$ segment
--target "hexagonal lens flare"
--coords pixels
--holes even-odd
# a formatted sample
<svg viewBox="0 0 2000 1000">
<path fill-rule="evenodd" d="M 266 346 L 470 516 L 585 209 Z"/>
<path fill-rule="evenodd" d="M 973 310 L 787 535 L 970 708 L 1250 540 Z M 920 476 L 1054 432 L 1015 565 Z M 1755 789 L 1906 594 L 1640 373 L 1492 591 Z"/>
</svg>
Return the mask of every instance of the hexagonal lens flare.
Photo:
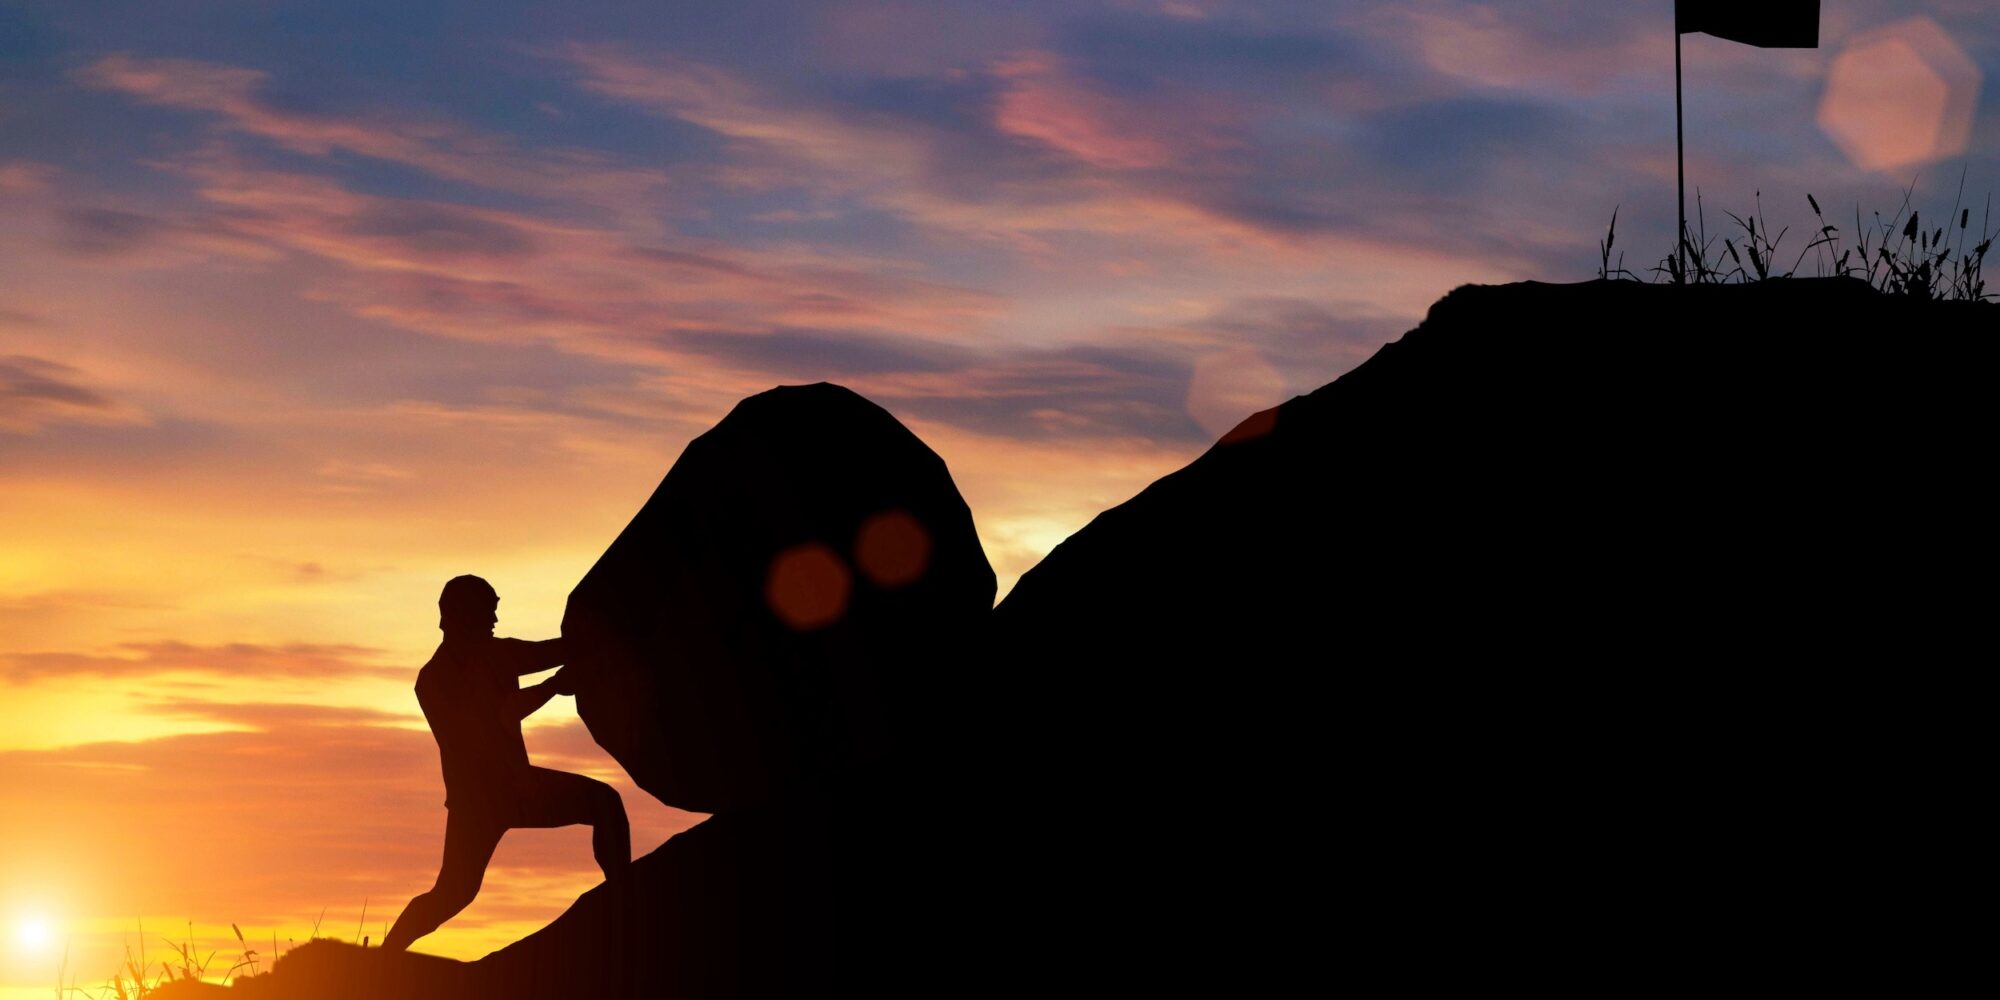
<svg viewBox="0 0 2000 1000">
<path fill-rule="evenodd" d="M 1817 123 L 1855 165 L 1871 171 L 1894 172 L 1963 154 L 1970 138 L 1982 75 L 1976 63 L 1931 18 L 1918 16 L 1899 21 L 1852 37 L 1831 65 Z"/>
</svg>

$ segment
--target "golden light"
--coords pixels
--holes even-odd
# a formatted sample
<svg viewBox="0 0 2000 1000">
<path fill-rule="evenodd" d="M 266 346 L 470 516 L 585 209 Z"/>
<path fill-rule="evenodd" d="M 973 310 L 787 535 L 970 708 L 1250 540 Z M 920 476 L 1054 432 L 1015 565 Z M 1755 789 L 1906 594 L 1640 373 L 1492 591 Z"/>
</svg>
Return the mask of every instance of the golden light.
<svg viewBox="0 0 2000 1000">
<path fill-rule="evenodd" d="M 22 951 L 38 952 L 46 950 L 55 942 L 56 935 L 53 923 L 45 917 L 30 915 L 21 918 L 17 921 L 15 931 L 15 942 Z"/>
</svg>

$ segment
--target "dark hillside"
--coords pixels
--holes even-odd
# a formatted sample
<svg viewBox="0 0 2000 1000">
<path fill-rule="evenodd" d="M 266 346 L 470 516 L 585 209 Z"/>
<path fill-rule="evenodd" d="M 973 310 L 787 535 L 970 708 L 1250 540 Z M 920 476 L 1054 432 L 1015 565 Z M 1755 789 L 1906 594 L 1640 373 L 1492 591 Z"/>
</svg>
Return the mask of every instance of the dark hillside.
<svg viewBox="0 0 2000 1000">
<path fill-rule="evenodd" d="M 1418 327 L 1336 382 L 1250 419 L 1196 461 L 1094 520 L 1029 572 L 991 617 L 894 662 L 926 665 L 927 722 L 874 758 L 679 836 L 540 933 L 459 971 L 439 996 L 787 996 L 1278 995 L 1342 985 L 1520 984 L 1555 989 L 1864 982 L 1885 966 L 1904 987 L 1927 966 L 1882 958 L 1968 945 L 1970 935 L 1923 898 L 1965 883 L 1949 866 L 1973 830 L 1976 663 L 1988 661 L 1997 306 L 1890 298 L 1850 280 L 1787 280 L 1717 288 L 1608 283 L 1459 288 Z M 323 996 L 285 961 L 268 996 Z M 621 717 L 635 743 L 654 744 L 643 718 Z"/>
<path fill-rule="evenodd" d="M 995 614 L 1003 644 L 989 688 L 1006 693 L 1002 800 L 1035 803 L 1069 834 L 1027 857 L 1018 886 L 1043 897 L 1071 886 L 1064 925 L 1073 958 L 1157 984 L 1269 987 L 1318 965 L 1334 977 L 1358 966 L 1423 979 L 1519 969 L 1543 981 L 1596 964 L 1691 967 L 1715 956 L 1711 940 L 1849 940 L 1852 885 L 1831 874 L 1957 798 L 1920 805 L 1967 750 L 1972 662 L 1982 655 L 1994 542 L 1986 472 L 1993 454 L 1998 307 L 1889 298 L 1849 279 L 1695 287 L 1610 283 L 1460 288 L 1438 303 L 1422 325 L 1338 381 L 1253 418 L 1197 461 L 1094 520 L 1027 574 Z M 1123 930 L 1115 945 L 1099 933 L 1114 913 Z"/>
</svg>

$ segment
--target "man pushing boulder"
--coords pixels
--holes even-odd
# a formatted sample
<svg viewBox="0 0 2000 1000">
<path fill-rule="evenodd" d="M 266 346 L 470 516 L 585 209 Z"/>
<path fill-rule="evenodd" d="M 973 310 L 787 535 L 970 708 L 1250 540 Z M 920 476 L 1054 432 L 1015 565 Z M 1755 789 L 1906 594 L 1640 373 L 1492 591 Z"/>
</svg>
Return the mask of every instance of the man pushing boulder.
<svg viewBox="0 0 2000 1000">
<path fill-rule="evenodd" d="M 608 881 L 630 865 L 630 831 L 621 798 L 608 784 L 580 775 L 530 765 L 520 723 L 558 694 L 574 694 L 561 671 L 543 682 L 521 689 L 516 678 L 558 666 L 566 660 L 561 638 L 535 642 L 494 636 L 499 596 L 484 579 L 466 574 L 446 582 L 439 600 L 442 642 L 419 674 L 414 690 L 439 747 L 448 810 L 442 866 L 433 888 L 410 901 L 383 941 L 383 948 L 400 952 L 462 910 L 475 898 L 494 850 L 507 829 L 588 824 L 593 827 L 593 855 Z"/>
</svg>

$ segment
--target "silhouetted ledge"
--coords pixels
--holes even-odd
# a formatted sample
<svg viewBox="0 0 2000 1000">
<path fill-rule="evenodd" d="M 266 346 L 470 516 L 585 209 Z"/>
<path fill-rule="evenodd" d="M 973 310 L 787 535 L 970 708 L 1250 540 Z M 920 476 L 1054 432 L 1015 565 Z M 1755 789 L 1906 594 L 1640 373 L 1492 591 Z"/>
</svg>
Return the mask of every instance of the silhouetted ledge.
<svg viewBox="0 0 2000 1000">
<path fill-rule="evenodd" d="M 1058 959 L 1123 974 L 1122 986 L 1274 996 L 1300 976 L 1390 976 L 1395 982 L 1712 983 L 1731 962 L 1754 958 L 1850 975 L 1857 954 L 1906 934 L 1871 912 L 1884 886 L 1853 871 L 1890 851 L 1926 857 L 1910 836 L 1949 838 L 1974 725 L 1967 649 L 1989 649 L 1990 589 L 1965 580 L 1995 556 L 1990 494 L 2000 306 L 1892 299 L 1849 279 L 1683 288 L 1627 283 L 1461 287 L 1436 304 L 1420 326 L 1332 384 L 1253 417 L 1196 461 L 1093 520 L 1027 573 L 995 613 L 996 758 L 993 797 L 1062 818 L 1062 838 L 1025 840 L 993 906 L 1004 911 L 1059 897 L 1042 915 Z"/>
<path fill-rule="evenodd" d="M 884 757 L 801 794 L 721 813 L 636 863 L 630 877 L 592 891 L 548 928 L 475 964 L 418 968 L 432 997 L 1020 996 L 1046 994 L 1277 996 L 1318 985 L 1526 985 L 1543 990 L 1869 981 L 1867 960 L 1920 934 L 1940 948 L 1970 948 L 1971 930 L 1927 919 L 1896 885 L 1955 885 L 1951 847 L 1980 826 L 1970 816 L 1975 663 L 1984 661 L 1987 589 L 1962 583 L 1995 555 L 1988 495 L 1996 307 L 1892 300 L 1850 280 L 1687 288 L 1613 283 L 1458 288 L 1422 324 L 1334 383 L 1253 417 L 1187 467 L 1095 519 L 1029 572 L 981 630 L 933 661 L 976 693 L 942 707 L 960 740 Z M 286 957 L 270 997 L 321 997 Z M 1928 967 L 1899 962 L 1898 986 Z"/>
</svg>

